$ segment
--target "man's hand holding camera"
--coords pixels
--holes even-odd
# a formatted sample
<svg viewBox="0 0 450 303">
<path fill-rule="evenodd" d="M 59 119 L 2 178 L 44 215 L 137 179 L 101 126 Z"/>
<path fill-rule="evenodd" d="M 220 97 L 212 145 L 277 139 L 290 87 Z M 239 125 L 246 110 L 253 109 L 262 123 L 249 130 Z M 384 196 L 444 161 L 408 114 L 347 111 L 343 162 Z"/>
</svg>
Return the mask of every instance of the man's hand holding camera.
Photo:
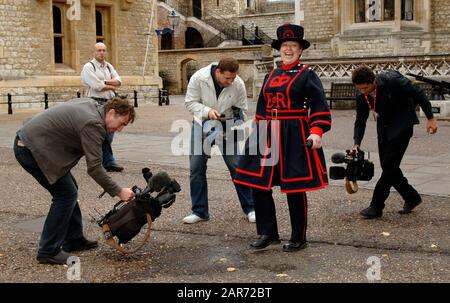
<svg viewBox="0 0 450 303">
<path fill-rule="evenodd" d="M 132 190 L 133 189 L 127 188 L 122 188 L 118 195 L 119 198 L 123 201 L 129 201 L 134 198 L 135 194 Z"/>
<path fill-rule="evenodd" d="M 221 116 L 221 114 L 215 109 L 211 109 L 208 113 L 208 118 L 211 120 L 218 120 Z"/>
</svg>

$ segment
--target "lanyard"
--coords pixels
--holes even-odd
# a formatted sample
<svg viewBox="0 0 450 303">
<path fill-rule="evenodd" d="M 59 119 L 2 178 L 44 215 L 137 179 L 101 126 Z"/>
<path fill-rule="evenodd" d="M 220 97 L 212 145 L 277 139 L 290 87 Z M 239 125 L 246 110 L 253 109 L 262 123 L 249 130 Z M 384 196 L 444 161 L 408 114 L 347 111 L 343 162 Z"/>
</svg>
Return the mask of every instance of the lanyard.
<svg viewBox="0 0 450 303">
<path fill-rule="evenodd" d="M 365 95 L 365 99 L 368 105 L 369 109 L 373 111 L 374 120 L 376 121 L 377 120 L 376 117 L 376 109 L 377 93 L 377 88 L 375 88 L 374 93 L 374 105 L 372 110 L 372 108 L 369 101 L 368 96 L 369 95 Z"/>
</svg>

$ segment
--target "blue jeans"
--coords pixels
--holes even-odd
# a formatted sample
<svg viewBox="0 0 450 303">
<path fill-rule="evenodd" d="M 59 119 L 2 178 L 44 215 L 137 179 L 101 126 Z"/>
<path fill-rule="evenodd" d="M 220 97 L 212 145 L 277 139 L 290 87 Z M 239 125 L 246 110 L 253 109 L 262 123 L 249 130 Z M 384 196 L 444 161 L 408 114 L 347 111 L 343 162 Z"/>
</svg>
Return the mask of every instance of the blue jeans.
<svg viewBox="0 0 450 303">
<path fill-rule="evenodd" d="M 200 151 L 198 144 L 202 141 L 202 147 L 205 137 L 202 135 L 201 139 L 195 140 L 195 134 L 202 134 L 202 129 L 200 125 L 194 122 L 193 125 L 191 135 L 191 144 L 189 160 L 190 160 L 190 191 L 192 203 L 192 213 L 204 219 L 209 219 L 208 204 L 208 188 L 206 174 L 208 157 L 204 152 L 202 148 Z M 245 186 L 234 183 L 235 188 L 243 211 L 247 214 L 252 211 L 254 211 L 254 205 L 252 195 L 252 191 L 250 187 Z M 236 168 L 239 162 L 240 155 L 235 152 L 230 155 L 226 155 L 226 148 L 222 148 L 222 155 L 230 173 L 232 179 L 234 179 L 236 172 Z M 197 140 L 197 144 L 193 143 Z M 225 147 L 225 141 L 223 145 Z"/>
<path fill-rule="evenodd" d="M 55 184 L 50 184 L 45 176 L 39 167 L 29 149 L 25 147 L 17 146 L 17 136 L 14 143 L 14 150 L 15 156 L 20 165 L 38 181 L 40 185 L 47 189 L 52 196 L 52 203 L 46 219 L 44 225 L 39 244 L 38 257 L 52 257 L 59 253 L 62 245 L 65 241 L 69 242 L 83 238 L 82 223 L 82 215 L 77 200 L 77 195 L 78 187 L 75 179 L 70 172 L 61 178 Z"/>
<path fill-rule="evenodd" d="M 113 155 L 112 148 L 112 143 L 114 135 L 114 133 L 108 133 L 106 136 L 102 146 L 103 158 L 102 164 L 106 169 L 106 167 L 115 166 L 117 165 L 116 161 Z"/>
</svg>

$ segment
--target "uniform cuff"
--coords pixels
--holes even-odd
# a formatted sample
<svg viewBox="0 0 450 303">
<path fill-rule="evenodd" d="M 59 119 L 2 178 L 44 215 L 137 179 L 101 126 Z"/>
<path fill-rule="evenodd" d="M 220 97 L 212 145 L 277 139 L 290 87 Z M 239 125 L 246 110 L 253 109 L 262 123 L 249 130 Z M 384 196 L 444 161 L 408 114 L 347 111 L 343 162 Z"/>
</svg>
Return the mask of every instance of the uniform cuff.
<svg viewBox="0 0 450 303">
<path fill-rule="evenodd" d="M 322 137 L 323 133 L 323 132 L 322 128 L 318 127 L 312 127 L 310 130 L 310 134 L 315 134 L 321 137 Z"/>
</svg>

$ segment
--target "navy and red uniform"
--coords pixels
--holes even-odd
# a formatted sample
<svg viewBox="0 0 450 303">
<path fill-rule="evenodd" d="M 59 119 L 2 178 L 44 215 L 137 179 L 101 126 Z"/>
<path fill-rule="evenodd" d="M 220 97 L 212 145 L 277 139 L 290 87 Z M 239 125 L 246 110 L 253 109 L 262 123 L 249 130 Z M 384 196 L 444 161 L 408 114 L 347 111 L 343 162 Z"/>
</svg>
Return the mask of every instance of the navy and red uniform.
<svg viewBox="0 0 450 303">
<path fill-rule="evenodd" d="M 292 228 L 291 240 L 295 242 L 306 241 L 306 225 L 307 209 L 305 192 L 324 188 L 328 183 L 327 171 L 324 156 L 322 149 L 310 149 L 305 144 L 309 135 L 313 133 L 321 136 L 331 128 L 331 115 L 321 82 L 315 73 L 306 65 L 301 64 L 297 61 L 291 65 L 274 69 L 266 78 L 258 100 L 255 118 L 255 127 L 245 145 L 245 153 L 240 162 L 234 182 L 252 187 L 255 204 L 257 230 L 259 235 L 267 235 L 278 236 L 274 204 L 272 196 L 271 187 L 278 184 L 282 192 L 287 194 Z M 255 149 L 251 142 L 256 142 L 260 144 L 258 140 L 265 140 L 267 134 L 267 147 L 262 150 L 258 147 L 255 155 L 250 154 Z M 277 151 L 280 159 L 275 155 Z"/>
</svg>

